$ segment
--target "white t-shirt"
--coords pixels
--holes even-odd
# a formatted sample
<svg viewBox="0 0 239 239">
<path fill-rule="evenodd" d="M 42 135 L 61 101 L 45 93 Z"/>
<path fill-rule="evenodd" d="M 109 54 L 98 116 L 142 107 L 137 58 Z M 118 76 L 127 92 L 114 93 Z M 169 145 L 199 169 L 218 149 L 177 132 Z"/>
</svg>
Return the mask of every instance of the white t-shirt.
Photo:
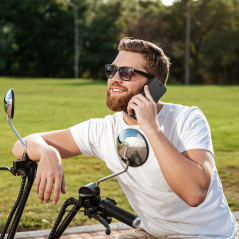
<svg viewBox="0 0 239 239">
<path fill-rule="evenodd" d="M 234 217 L 231 213 L 223 193 L 221 182 L 214 163 L 214 171 L 212 181 L 205 201 L 197 207 L 191 207 L 176 195 L 169 186 L 163 176 L 160 167 L 151 147 L 149 145 L 149 157 L 145 164 L 136 168 L 131 168 L 125 173 L 118 176 L 117 179 L 134 210 L 141 219 L 141 227 L 153 235 L 183 238 L 201 238 L 199 239 L 214 238 L 218 239 L 227 238 L 235 238 L 237 231 L 237 224 Z M 94 156 L 105 161 L 108 167 L 113 173 L 121 171 L 125 166 L 118 155 L 116 143 L 119 133 L 126 128 L 133 128 L 138 130 L 146 137 L 144 133 L 138 125 L 127 125 L 123 119 L 123 112 L 107 116 L 103 119 L 92 119 L 72 127 L 71 130 L 72 135 L 82 153 L 87 156 Z M 172 144 L 181 152 L 192 149 L 205 149 L 213 152 L 210 130 L 206 119 L 200 110 L 196 107 L 189 107 L 173 104 L 164 104 L 158 115 L 159 126 Z"/>
</svg>

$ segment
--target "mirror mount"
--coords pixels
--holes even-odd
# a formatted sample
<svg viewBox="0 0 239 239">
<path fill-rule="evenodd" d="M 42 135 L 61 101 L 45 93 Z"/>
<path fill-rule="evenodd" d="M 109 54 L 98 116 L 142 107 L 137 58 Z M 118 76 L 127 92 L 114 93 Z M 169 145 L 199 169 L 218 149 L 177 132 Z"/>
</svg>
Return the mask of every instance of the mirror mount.
<svg viewBox="0 0 239 239">
<path fill-rule="evenodd" d="M 8 116 L 8 122 L 10 126 L 18 138 L 22 144 L 24 148 L 24 153 L 26 153 L 26 145 L 19 134 L 18 133 L 17 131 L 12 124 Z"/>
<path fill-rule="evenodd" d="M 10 126 L 22 144 L 24 148 L 24 153 L 26 153 L 26 145 L 17 131 L 12 124 L 10 120 L 11 119 L 13 119 L 14 115 L 15 98 L 14 89 L 10 89 L 7 93 L 4 98 L 4 108 L 7 115 L 7 119 Z"/>
<path fill-rule="evenodd" d="M 123 162 L 127 165 L 124 167 L 126 168 L 121 171 L 107 176 L 98 180 L 96 188 L 98 188 L 99 184 L 104 181 L 119 175 L 126 172 L 128 170 L 129 166 L 132 167 L 138 167 L 142 165 L 146 162 L 148 158 L 149 150 L 148 144 L 146 138 L 138 131 L 134 129 L 124 129 L 119 135 L 117 139 L 117 144 L 118 154 Z"/>
<path fill-rule="evenodd" d="M 121 174 L 126 172 L 128 170 L 129 164 L 129 160 L 127 160 L 126 163 L 126 165 L 125 169 L 121 171 L 107 176 L 98 180 L 97 184 L 97 188 L 98 187 L 100 183 L 104 181 L 117 176 Z"/>
</svg>

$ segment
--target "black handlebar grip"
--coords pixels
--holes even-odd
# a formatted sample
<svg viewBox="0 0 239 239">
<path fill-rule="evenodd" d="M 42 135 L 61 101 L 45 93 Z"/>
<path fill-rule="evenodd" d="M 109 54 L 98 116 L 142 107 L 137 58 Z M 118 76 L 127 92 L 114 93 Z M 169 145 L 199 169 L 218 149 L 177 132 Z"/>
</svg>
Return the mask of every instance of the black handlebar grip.
<svg viewBox="0 0 239 239">
<path fill-rule="evenodd" d="M 141 222 L 140 218 L 116 206 L 113 200 L 108 198 L 103 200 L 102 200 L 99 205 L 99 206 L 103 211 L 103 212 L 109 216 L 113 217 L 122 222 L 134 228 L 140 227 L 139 226 Z"/>
</svg>

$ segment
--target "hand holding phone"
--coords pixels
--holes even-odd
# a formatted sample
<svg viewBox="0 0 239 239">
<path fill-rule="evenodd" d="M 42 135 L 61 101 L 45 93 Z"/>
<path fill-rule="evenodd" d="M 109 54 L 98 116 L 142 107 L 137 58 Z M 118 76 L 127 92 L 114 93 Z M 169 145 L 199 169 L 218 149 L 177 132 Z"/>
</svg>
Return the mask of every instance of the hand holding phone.
<svg viewBox="0 0 239 239">
<path fill-rule="evenodd" d="M 155 78 L 150 79 L 148 86 L 149 87 L 149 91 L 154 101 L 157 103 L 162 96 L 163 96 L 167 89 L 166 88 L 157 77 L 153 77 Z M 135 113 L 133 109 L 133 114 L 131 115 L 130 116 L 135 119 L 136 119 Z M 145 96 L 145 93 L 143 89 L 140 93 L 144 96 Z M 125 107 L 127 108 L 123 111 L 128 114 L 127 107 Z"/>
</svg>

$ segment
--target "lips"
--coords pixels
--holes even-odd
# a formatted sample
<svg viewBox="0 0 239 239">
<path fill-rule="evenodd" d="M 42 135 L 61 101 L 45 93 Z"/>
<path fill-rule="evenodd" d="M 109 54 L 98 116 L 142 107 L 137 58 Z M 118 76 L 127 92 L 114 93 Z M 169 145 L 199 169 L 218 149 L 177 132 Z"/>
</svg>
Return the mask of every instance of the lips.
<svg viewBox="0 0 239 239">
<path fill-rule="evenodd" d="M 127 88 L 120 86 L 116 85 L 118 86 L 114 85 L 112 85 L 110 88 L 110 90 L 111 94 L 115 94 L 113 95 L 117 94 L 121 94 L 127 92 Z"/>
<path fill-rule="evenodd" d="M 125 92 L 125 90 L 118 88 L 111 88 L 111 92 L 114 93 L 121 93 Z"/>
</svg>

